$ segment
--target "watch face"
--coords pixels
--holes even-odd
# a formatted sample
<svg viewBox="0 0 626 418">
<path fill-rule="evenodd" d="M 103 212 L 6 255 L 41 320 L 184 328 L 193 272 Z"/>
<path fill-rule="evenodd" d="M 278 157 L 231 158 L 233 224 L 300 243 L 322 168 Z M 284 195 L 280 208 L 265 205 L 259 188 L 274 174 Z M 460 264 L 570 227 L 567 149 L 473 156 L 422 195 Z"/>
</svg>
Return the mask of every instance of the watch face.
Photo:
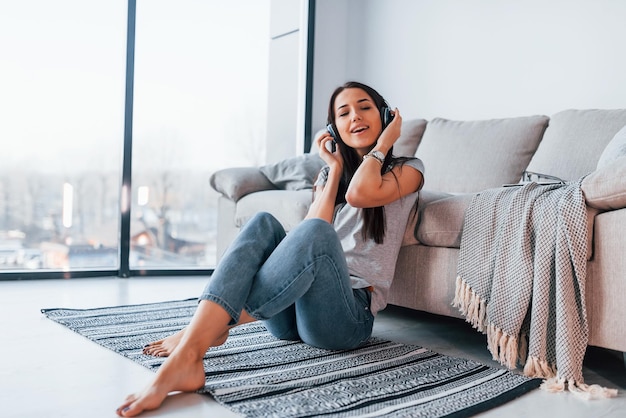
<svg viewBox="0 0 626 418">
<path fill-rule="evenodd" d="M 372 155 L 374 156 L 378 159 L 384 162 L 385 156 L 381 151 L 375 150 L 377 151 L 372 151 Z"/>
</svg>

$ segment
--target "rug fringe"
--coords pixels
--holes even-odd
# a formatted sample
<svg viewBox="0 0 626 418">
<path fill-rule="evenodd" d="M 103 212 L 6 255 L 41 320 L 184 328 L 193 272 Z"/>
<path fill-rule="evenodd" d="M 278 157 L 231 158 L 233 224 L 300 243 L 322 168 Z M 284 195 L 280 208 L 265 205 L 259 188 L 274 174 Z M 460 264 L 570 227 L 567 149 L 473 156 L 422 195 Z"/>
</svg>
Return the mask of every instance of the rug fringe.
<svg viewBox="0 0 626 418">
<path fill-rule="evenodd" d="M 615 389 L 611 389 L 595 384 L 589 385 L 560 377 L 555 376 L 544 381 L 540 386 L 542 390 L 554 393 L 555 392 L 564 392 L 566 389 L 577 397 L 586 400 L 590 400 L 605 399 L 617 396 L 618 391 Z"/>
</svg>

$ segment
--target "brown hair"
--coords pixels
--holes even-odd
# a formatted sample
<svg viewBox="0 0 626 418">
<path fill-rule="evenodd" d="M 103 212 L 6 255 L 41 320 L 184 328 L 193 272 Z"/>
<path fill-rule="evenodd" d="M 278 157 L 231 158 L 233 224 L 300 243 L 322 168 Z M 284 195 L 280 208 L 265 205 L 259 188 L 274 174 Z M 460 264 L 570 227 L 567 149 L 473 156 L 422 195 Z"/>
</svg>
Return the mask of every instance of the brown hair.
<svg viewBox="0 0 626 418">
<path fill-rule="evenodd" d="M 381 114 L 381 121 L 383 108 L 388 106 L 384 98 L 376 90 L 371 87 L 356 81 L 350 81 L 336 88 L 330 98 L 328 110 L 327 123 L 332 125 L 336 135 L 337 146 L 342 156 L 344 163 L 342 176 L 339 185 L 337 195 L 335 200 L 335 204 L 340 204 L 346 202 L 345 196 L 348 185 L 357 169 L 361 163 L 362 159 L 355 150 L 344 143 L 339 134 L 335 124 L 335 114 L 334 109 L 337 96 L 346 89 L 357 88 L 366 92 L 371 98 Z M 378 244 L 382 243 L 385 235 L 385 214 L 383 205 L 378 207 L 368 208 L 363 208 L 364 227 L 362 231 L 362 236 L 364 240 L 370 238 Z M 388 151 L 381 168 L 381 175 L 386 173 L 396 164 L 402 164 L 411 158 L 401 157 L 393 157 L 393 147 Z"/>
</svg>

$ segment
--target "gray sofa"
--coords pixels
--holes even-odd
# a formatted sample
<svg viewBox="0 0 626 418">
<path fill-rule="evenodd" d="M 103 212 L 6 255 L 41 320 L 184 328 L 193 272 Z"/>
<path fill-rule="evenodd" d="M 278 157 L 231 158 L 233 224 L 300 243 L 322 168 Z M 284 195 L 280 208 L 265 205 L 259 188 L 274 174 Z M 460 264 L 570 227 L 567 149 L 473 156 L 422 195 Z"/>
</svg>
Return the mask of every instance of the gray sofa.
<svg viewBox="0 0 626 418">
<path fill-rule="evenodd" d="M 542 115 L 489 120 L 457 121 L 438 118 L 429 121 L 416 119 L 403 122 L 402 135 L 394 148 L 396 155 L 415 155 L 423 160 L 426 168 L 425 185 L 418 198 L 416 215 L 409 220 L 398 260 L 389 300 L 390 304 L 436 314 L 462 318 L 461 313 L 452 306 L 465 211 L 474 194 L 482 190 L 522 181 L 527 171 L 574 181 L 585 175 L 582 186 L 588 208 L 588 224 L 589 238 L 586 295 L 590 345 L 626 352 L 626 110 L 588 110 L 564 110 L 550 117 Z M 218 254 L 222 253 L 251 215 L 261 210 L 273 213 L 289 231 L 304 217 L 312 199 L 311 186 L 317 172 L 323 163 L 313 150 L 307 154 L 262 167 L 238 167 L 217 171 L 211 178 L 211 186 L 221 194 L 218 207 Z"/>
</svg>

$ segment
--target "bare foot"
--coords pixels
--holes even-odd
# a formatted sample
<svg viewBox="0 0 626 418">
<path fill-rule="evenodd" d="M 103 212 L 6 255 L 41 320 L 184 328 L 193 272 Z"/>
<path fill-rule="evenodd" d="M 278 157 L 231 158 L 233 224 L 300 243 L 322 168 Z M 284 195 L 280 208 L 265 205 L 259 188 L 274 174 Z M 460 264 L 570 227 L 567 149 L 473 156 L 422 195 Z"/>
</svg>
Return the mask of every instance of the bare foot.
<svg viewBox="0 0 626 418">
<path fill-rule="evenodd" d="M 223 344 L 228 338 L 230 315 L 226 310 L 216 303 L 208 300 L 201 300 L 188 326 L 172 336 L 148 345 L 146 352 L 168 357 L 159 368 L 151 384 L 141 392 L 130 395 L 116 411 L 119 416 L 126 417 L 133 417 L 146 410 L 157 409 L 171 392 L 190 392 L 195 391 L 203 387 L 205 383 L 205 375 L 203 359 L 208 348 Z"/>
<path fill-rule="evenodd" d="M 144 354 L 159 357 L 166 357 L 170 355 L 178 345 L 185 333 L 186 329 L 185 327 L 176 333 L 161 340 L 151 342 L 144 347 L 143 352 Z M 224 344 L 228 336 L 228 331 L 219 337 L 217 341 L 211 346 L 218 346 Z"/>
<path fill-rule="evenodd" d="M 156 341 L 148 343 L 144 348 L 143 351 L 144 354 L 149 355 L 160 357 L 165 357 L 170 355 L 178 345 L 185 333 L 186 327 L 176 333 L 161 340 Z"/>
<path fill-rule="evenodd" d="M 175 391 L 190 392 L 196 391 L 204 386 L 205 382 L 205 376 L 202 358 L 180 350 L 172 353 L 159 369 L 152 383 L 141 392 L 133 394 L 127 397 L 124 402 L 116 411 L 119 416 L 128 417 L 132 417 L 138 415 L 143 411 L 155 409 L 159 407 L 170 393 Z"/>
</svg>

